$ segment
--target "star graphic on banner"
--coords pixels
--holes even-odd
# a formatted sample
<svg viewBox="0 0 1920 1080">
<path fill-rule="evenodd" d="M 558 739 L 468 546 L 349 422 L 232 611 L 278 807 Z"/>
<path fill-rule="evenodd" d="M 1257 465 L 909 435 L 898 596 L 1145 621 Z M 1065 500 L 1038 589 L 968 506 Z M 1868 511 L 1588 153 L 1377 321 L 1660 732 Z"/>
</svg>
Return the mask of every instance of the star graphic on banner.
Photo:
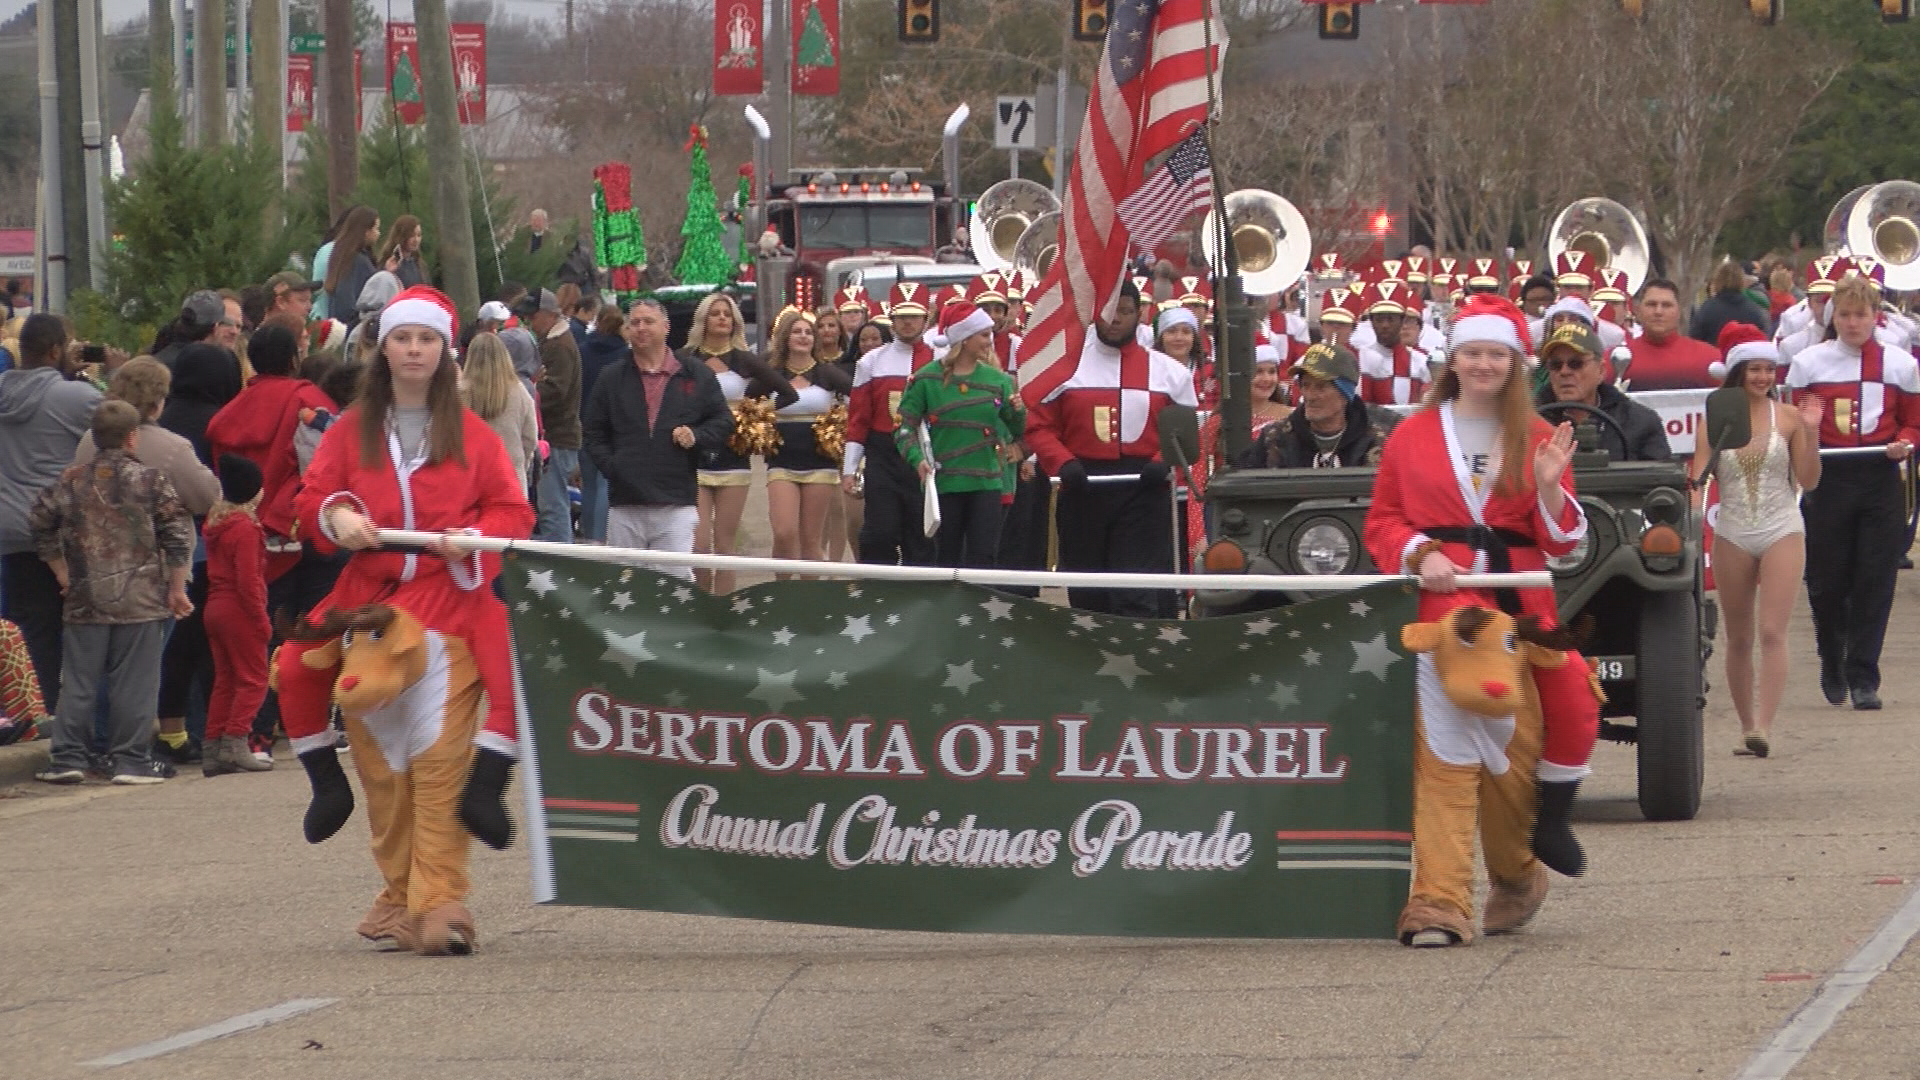
<svg viewBox="0 0 1920 1080">
<path fill-rule="evenodd" d="M 1188 703 L 1183 699 L 1173 699 L 1165 703 L 1164 708 L 1169 716 L 1178 717 L 1183 717 L 1188 709 Z"/>
<path fill-rule="evenodd" d="M 1323 630 L 1329 630 L 1329 631 L 1333 629 L 1330 622 L 1328 623 L 1323 623 L 1322 626 Z"/>
<path fill-rule="evenodd" d="M 790 702 L 803 699 L 804 695 L 797 691 L 794 686 L 797 670 L 777 674 L 762 668 L 757 668 L 758 682 L 755 689 L 745 696 L 766 703 L 770 712 L 782 713 Z"/>
<path fill-rule="evenodd" d="M 1371 610 L 1370 606 L 1363 600 L 1356 600 L 1349 604 L 1349 610 L 1353 615 L 1363 617 L 1367 615 Z"/>
<path fill-rule="evenodd" d="M 1391 726 L 1388 721 L 1381 719 L 1373 720 L 1368 726 L 1371 733 L 1377 736 L 1386 734 Z"/>
<path fill-rule="evenodd" d="M 757 627 L 759 619 L 754 618 L 747 620 L 747 625 L 750 627 Z"/>
<path fill-rule="evenodd" d="M 773 643 L 778 646 L 788 646 L 794 639 L 795 635 L 787 627 L 783 627 L 772 634 Z"/>
<path fill-rule="evenodd" d="M 1263 676 L 1257 672 L 1251 672 L 1248 677 L 1250 685 L 1259 685 L 1263 680 Z"/>
<path fill-rule="evenodd" d="M 849 598 L 860 598 L 862 594 L 862 590 L 856 586 L 849 585 L 847 590 Z"/>
<path fill-rule="evenodd" d="M 1146 650 L 1149 655 L 1158 655 L 1161 653 L 1161 649 L 1157 646 L 1151 646 Z"/>
<path fill-rule="evenodd" d="M 1295 687 L 1276 681 L 1274 690 L 1267 699 L 1282 710 L 1290 708 L 1298 703 Z"/>
<path fill-rule="evenodd" d="M 847 683 L 848 678 L 845 672 L 837 671 L 833 671 L 828 674 L 824 681 L 835 690 L 844 688 Z"/>
<path fill-rule="evenodd" d="M 637 664 L 655 660 L 656 656 L 644 646 L 647 631 L 642 631 L 629 636 L 623 636 L 606 629 L 603 633 L 607 648 L 600 660 L 620 665 L 628 676 L 632 675 Z"/>
<path fill-rule="evenodd" d="M 604 590 L 600 587 L 597 586 L 592 589 L 590 595 L 597 596 L 601 595 Z"/>
<path fill-rule="evenodd" d="M 965 614 L 957 616 L 957 625 L 961 627 L 969 627 L 972 623 L 972 616 Z"/>
<path fill-rule="evenodd" d="M 1252 645 L 1247 642 L 1241 642 L 1238 646 L 1239 651 L 1251 651 Z"/>
<path fill-rule="evenodd" d="M 929 710 L 933 716 L 944 716 L 946 712 L 946 705 L 939 703 L 935 703 L 929 706 Z"/>
<path fill-rule="evenodd" d="M 996 597 L 982 603 L 980 607 L 987 612 L 990 622 L 1004 619 L 1011 620 L 1014 607 L 1010 602 Z"/>
<path fill-rule="evenodd" d="M 733 601 L 731 608 L 732 613 L 737 614 L 742 614 L 749 610 L 753 607 L 753 602 L 749 599 L 745 597 L 741 597 Z"/>
<path fill-rule="evenodd" d="M 522 600 L 515 605 L 515 609 L 517 613 L 524 614 L 530 611 L 531 606 L 530 602 Z"/>
<path fill-rule="evenodd" d="M 1270 619 L 1263 617 L 1245 625 L 1245 634 L 1257 636 L 1265 636 L 1278 625 Z"/>
<path fill-rule="evenodd" d="M 986 707 L 990 714 L 999 715 L 1003 710 L 1003 706 L 1001 702 L 997 701 L 993 701 L 988 703 Z"/>
<path fill-rule="evenodd" d="M 1096 700 L 1086 700 L 1081 703 L 1081 713 L 1085 715 L 1097 715 L 1101 710 L 1101 704 Z"/>
<path fill-rule="evenodd" d="M 1170 644 L 1178 644 L 1186 641 L 1186 636 L 1182 630 L 1177 627 L 1169 626 L 1160 629 L 1157 636 L 1163 642 Z"/>
<path fill-rule="evenodd" d="M 557 674 L 565 669 L 565 663 L 563 658 L 559 655 L 555 654 L 549 656 L 543 665 L 547 671 Z"/>
<path fill-rule="evenodd" d="M 959 691 L 963 696 L 970 690 L 971 686 L 983 680 L 974 671 L 974 662 L 970 660 L 961 665 L 945 665 L 947 672 L 946 681 L 942 684 L 943 688 L 953 688 Z"/>
<path fill-rule="evenodd" d="M 1120 644 L 1123 640 L 1117 636 L 1112 636 L 1108 638 L 1110 644 Z"/>
<path fill-rule="evenodd" d="M 844 616 L 846 624 L 840 635 L 850 637 L 856 645 L 862 642 L 864 638 L 875 633 L 870 624 L 870 616 L 864 615 L 858 617 Z"/>
<path fill-rule="evenodd" d="M 543 599 L 558 588 L 553 578 L 554 570 L 538 570 L 529 572 L 526 586 L 539 597 Z"/>
<path fill-rule="evenodd" d="M 1150 673 L 1139 667 L 1131 653 L 1117 654 L 1101 650 L 1101 654 L 1105 661 L 1104 665 L 1096 672 L 1096 676 L 1111 676 L 1119 679 L 1126 688 L 1132 689 L 1137 678 Z"/>
<path fill-rule="evenodd" d="M 681 690 L 676 689 L 666 694 L 666 703 L 676 707 L 684 705 L 687 699 L 687 695 Z"/>
<path fill-rule="evenodd" d="M 1098 620 L 1089 615 L 1080 615 L 1073 617 L 1072 622 L 1077 628 L 1090 631 L 1097 630 L 1099 626 Z"/>
<path fill-rule="evenodd" d="M 1302 655 L 1302 661 L 1305 666 L 1318 666 L 1322 655 L 1313 649 L 1308 649 Z"/>
<path fill-rule="evenodd" d="M 671 613 L 672 609 L 670 605 L 662 605 L 658 610 L 659 614 L 666 615 Z"/>
<path fill-rule="evenodd" d="M 1383 631 L 1368 642 L 1350 642 L 1357 656 L 1349 674 L 1367 673 L 1373 674 L 1383 682 L 1387 680 L 1387 669 L 1401 658 L 1388 646 Z"/>
<path fill-rule="evenodd" d="M 815 655 L 824 655 L 825 651 L 826 651 L 824 647 L 820 648 L 816 648 Z"/>
<path fill-rule="evenodd" d="M 614 607 L 624 612 L 629 607 L 634 603 L 630 592 L 623 592 L 616 593 L 610 603 Z"/>
<path fill-rule="evenodd" d="M 675 589 L 671 595 L 677 601 L 683 603 L 690 602 L 694 594 L 692 589 L 683 586 Z"/>
<path fill-rule="evenodd" d="M 887 625 L 892 626 L 899 624 L 901 617 L 897 614 L 889 614 L 885 621 Z"/>
<path fill-rule="evenodd" d="M 1296 640 L 1302 637 L 1302 631 L 1295 629 L 1288 633 L 1288 638 Z"/>
<path fill-rule="evenodd" d="M 1003 637 L 1000 642 L 1001 647 L 1006 648 L 1011 648 L 1016 644 L 1016 640 L 1012 637 Z"/>
</svg>

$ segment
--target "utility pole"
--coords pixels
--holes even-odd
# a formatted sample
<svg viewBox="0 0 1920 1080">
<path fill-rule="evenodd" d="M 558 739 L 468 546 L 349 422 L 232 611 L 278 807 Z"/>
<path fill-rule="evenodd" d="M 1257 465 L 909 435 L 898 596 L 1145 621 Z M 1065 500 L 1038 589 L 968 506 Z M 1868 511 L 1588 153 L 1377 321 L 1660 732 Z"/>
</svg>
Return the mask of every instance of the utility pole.
<svg viewBox="0 0 1920 1080">
<path fill-rule="evenodd" d="M 50 4 L 36 6 L 41 115 L 40 134 L 41 162 L 40 207 L 41 249 L 45 259 L 44 274 L 35 301 L 42 310 L 61 314 L 67 307 L 67 289 L 66 230 L 63 210 L 59 115 L 59 79 L 57 74 L 55 20 Z"/>
<path fill-rule="evenodd" d="M 106 289 L 106 229 L 104 199 L 105 147 L 101 119 L 100 44 L 98 0 L 79 0 L 76 5 L 81 84 L 81 136 L 89 286 L 101 293 Z"/>
<path fill-rule="evenodd" d="M 81 127 L 82 120 L 80 64 L 77 3 L 48 4 L 49 13 L 53 15 L 59 100 L 58 104 L 61 201 L 69 287 L 75 287 L 89 280 L 86 234 L 87 223 Z"/>
<path fill-rule="evenodd" d="M 174 27 L 171 0 L 148 0 L 149 34 L 149 81 L 150 93 L 158 92 L 163 83 L 176 85 L 179 74 L 174 67 Z M 150 99 L 150 109 L 158 103 Z M 166 75 L 165 80 L 161 76 L 163 71 Z"/>
<path fill-rule="evenodd" d="M 449 18 L 445 0 L 416 0 L 414 10 L 418 31 L 428 156 L 440 166 L 431 169 L 432 197 L 437 227 L 434 231 L 445 290 L 462 313 L 471 317 L 480 304 L 473 226 L 459 122 L 457 85 L 454 77 Z"/>
<path fill-rule="evenodd" d="M 772 133 L 769 190 L 779 191 L 789 183 L 793 164 L 793 119 L 789 16 L 789 0 L 770 0 L 771 17 L 763 47 L 770 86 L 769 90 Z"/>
<path fill-rule="evenodd" d="M 323 54 L 326 111 L 325 128 L 327 137 L 329 213 L 335 220 L 351 204 L 358 180 L 358 102 L 356 98 L 356 51 L 351 0 L 323 0 L 323 33 L 327 44 Z"/>
<path fill-rule="evenodd" d="M 172 60 L 173 86 L 176 97 L 175 105 L 179 114 L 187 123 L 187 132 L 191 133 L 191 103 L 188 96 L 189 66 L 186 48 L 186 32 L 190 22 L 185 0 L 171 0 Z"/>
<path fill-rule="evenodd" d="M 218 146 L 226 141 L 227 131 L 226 115 L 225 0 L 195 0 L 195 49 L 193 61 L 195 80 L 195 119 L 196 145 L 203 147 Z"/>
<path fill-rule="evenodd" d="M 284 177 L 285 123 L 284 60 L 288 27 L 282 21 L 282 0 L 241 0 L 252 5 L 251 29 L 259 44 L 251 55 L 251 103 L 249 107 L 252 136 L 266 150 L 277 177 Z M 263 224 L 270 234 L 277 230 L 283 210 L 277 197 L 270 204 Z M 282 185 L 276 184 L 273 190 L 278 194 Z"/>
<path fill-rule="evenodd" d="M 235 95 L 235 112 L 241 112 L 247 109 L 249 100 L 249 66 L 251 54 L 250 43 L 252 32 L 250 21 L 250 0 L 234 0 L 236 51 L 233 84 Z"/>
<path fill-rule="evenodd" d="M 1070 63 L 1075 42 L 1074 33 L 1074 13 L 1070 5 L 1064 18 L 1060 54 L 1056 74 L 1053 161 L 1052 165 L 1053 193 L 1057 201 L 1064 201 L 1069 157 L 1079 134 L 1068 130 L 1069 98 L 1071 84 Z"/>
</svg>

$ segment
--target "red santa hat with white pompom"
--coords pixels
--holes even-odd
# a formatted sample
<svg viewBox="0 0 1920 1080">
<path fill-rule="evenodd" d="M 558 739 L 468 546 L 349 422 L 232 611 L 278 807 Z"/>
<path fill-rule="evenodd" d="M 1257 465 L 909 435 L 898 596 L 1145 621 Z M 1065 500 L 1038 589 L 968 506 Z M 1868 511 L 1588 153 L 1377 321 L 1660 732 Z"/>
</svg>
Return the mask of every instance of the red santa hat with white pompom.
<svg viewBox="0 0 1920 1080">
<path fill-rule="evenodd" d="M 1734 368 L 1750 360 L 1761 359 L 1777 364 L 1780 358 L 1779 348 L 1757 327 L 1744 322 L 1729 322 L 1722 327 L 1717 340 L 1723 359 L 1710 364 L 1707 369 L 1710 376 L 1721 380 Z"/>
<path fill-rule="evenodd" d="M 1524 356 L 1533 351 L 1526 315 L 1511 301 L 1495 294 L 1474 294 L 1459 309 L 1451 330 L 1447 350 L 1449 357 L 1464 343 L 1491 342 L 1504 345 Z"/>
</svg>

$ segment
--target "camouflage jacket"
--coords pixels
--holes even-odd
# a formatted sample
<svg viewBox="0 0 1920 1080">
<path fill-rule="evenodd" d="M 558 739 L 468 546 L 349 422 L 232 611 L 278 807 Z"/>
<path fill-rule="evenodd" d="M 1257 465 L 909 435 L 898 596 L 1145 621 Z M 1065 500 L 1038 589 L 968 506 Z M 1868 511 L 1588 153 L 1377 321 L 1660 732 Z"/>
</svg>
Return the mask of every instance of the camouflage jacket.
<svg viewBox="0 0 1920 1080">
<path fill-rule="evenodd" d="M 88 624 L 130 624 L 171 618 L 167 600 L 170 570 L 190 566 L 195 545 L 193 521 L 166 476 L 120 450 L 103 452 L 88 464 L 70 466 L 40 494 L 28 517 L 36 549 L 43 561 L 66 560 L 69 578 L 64 607 L 65 622 Z"/>
</svg>

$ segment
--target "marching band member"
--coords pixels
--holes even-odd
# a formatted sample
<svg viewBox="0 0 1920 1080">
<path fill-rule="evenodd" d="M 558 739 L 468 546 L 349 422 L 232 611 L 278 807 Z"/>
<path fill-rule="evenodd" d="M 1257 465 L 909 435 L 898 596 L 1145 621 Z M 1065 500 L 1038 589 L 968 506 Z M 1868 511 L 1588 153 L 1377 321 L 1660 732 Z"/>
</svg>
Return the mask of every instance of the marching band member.
<svg viewBox="0 0 1920 1080">
<path fill-rule="evenodd" d="M 997 272 L 990 271 L 975 277 L 967 289 L 965 299 L 978 310 L 986 314 L 992 322 L 993 363 L 1001 371 L 1011 373 L 1021 336 L 1013 331 L 1005 276 Z"/>
<path fill-rule="evenodd" d="M 1627 278 L 1625 271 L 1611 267 L 1603 267 L 1598 270 L 1599 283 L 1593 290 L 1591 301 L 1598 322 L 1595 330 L 1607 354 L 1611 355 L 1614 349 L 1624 346 L 1628 335 L 1624 322 L 1628 298 L 1626 290 Z"/>
<path fill-rule="evenodd" d="M 1375 341 L 1360 344 L 1358 349 L 1361 377 L 1361 396 L 1368 403 L 1383 405 L 1408 405 L 1420 401 L 1430 377 L 1426 353 L 1402 343 L 1401 338 L 1407 310 L 1404 301 L 1409 293 L 1405 282 L 1389 279 L 1375 282 L 1372 288 L 1373 302 L 1366 310 Z"/>
<path fill-rule="evenodd" d="M 897 281 L 890 292 L 888 314 L 894 341 L 861 357 L 857 364 L 852 388 L 842 470 L 843 491 L 854 495 L 861 466 L 865 464 L 864 487 L 859 488 L 865 506 L 859 539 L 859 558 L 862 563 L 930 565 L 935 552 L 920 526 L 923 496 L 918 479 L 898 452 L 893 435 L 897 427 L 899 403 L 912 374 L 934 360 L 933 348 L 922 339 L 927 326 L 926 285 L 910 281 Z"/>
<path fill-rule="evenodd" d="M 1214 366 L 1201 351 L 1199 322 L 1190 309 L 1175 305 L 1162 310 L 1156 322 L 1156 332 L 1151 347 L 1168 356 L 1190 371 L 1196 398 L 1202 408 L 1215 409 L 1218 405 L 1219 385 Z"/>
<path fill-rule="evenodd" d="M 1803 498 L 1808 550 L 1819 554 L 1807 562 L 1806 576 L 1821 666 L 1821 690 L 1832 705 L 1851 703 L 1856 710 L 1879 710 L 1880 654 L 1893 601 L 1899 563 L 1906 549 L 1905 502 L 1898 463 L 1907 459 L 1920 435 L 1920 369 L 1911 353 L 1883 343 L 1875 334 L 1880 304 L 1879 293 L 1867 277 L 1853 274 L 1835 285 L 1827 311 L 1833 336 L 1798 353 L 1786 381 L 1796 403 L 1810 395 L 1820 400 L 1819 444 L 1822 448 L 1884 447 L 1883 453 L 1836 455 L 1823 459 L 1821 484 Z"/>
<path fill-rule="evenodd" d="M 1320 342 L 1350 348 L 1354 330 L 1365 309 L 1364 293 L 1359 289 L 1335 287 L 1322 295 L 1318 326 Z"/>
<path fill-rule="evenodd" d="M 1431 622 L 1455 607 L 1476 603 L 1531 616 L 1549 628 L 1558 620 L 1552 588 L 1461 592 L 1454 579 L 1463 572 L 1543 571 L 1547 557 L 1569 553 L 1586 534 L 1587 522 L 1573 491 L 1573 426 L 1551 427 L 1535 414 L 1524 362 L 1531 348 L 1521 310 L 1500 297 L 1474 297 L 1464 306 L 1454 324 L 1447 365 L 1428 397 L 1428 406 L 1397 425 L 1384 450 L 1365 527 L 1365 543 L 1378 567 L 1401 567 L 1421 577 L 1420 617 Z M 1562 874 L 1576 876 L 1585 870 L 1586 857 L 1570 828 L 1570 811 L 1598 732 L 1599 703 L 1588 665 L 1576 655 L 1559 670 L 1533 669 L 1546 735 L 1536 775 L 1540 800 L 1532 847 L 1539 860 Z M 1441 758 L 1448 764 L 1480 764 L 1475 747 L 1436 746 L 1433 753 L 1464 752 L 1468 759 Z"/>
<path fill-rule="evenodd" d="M 1197 405 L 1189 372 L 1172 358 L 1139 346 L 1134 335 L 1141 300 L 1130 282 L 1123 285 L 1113 319 L 1094 323 L 1072 376 L 1037 401 L 1028 386 L 1027 441 L 1045 472 L 1060 479 L 1057 513 L 1061 571 L 1172 572 L 1174 561 L 1169 504 L 1169 468 L 1161 459 L 1157 416 L 1168 404 Z M 1072 607 L 1136 617 L 1158 617 L 1163 611 L 1154 590 L 1069 589 Z M 1093 483 L 1090 476 L 1137 474 L 1138 480 Z"/>
<path fill-rule="evenodd" d="M 1024 429 L 1027 414 L 1013 377 L 992 364 L 993 319 L 964 300 L 948 304 L 941 314 L 940 332 L 949 344 L 945 356 L 915 372 L 901 400 L 896 438 L 897 448 L 923 484 L 935 483 L 941 508 L 941 522 L 936 538 L 938 566 L 987 568 L 996 565 L 1007 486 L 1007 457 L 1018 452 L 1017 440 Z M 932 460 L 924 456 L 918 428 L 925 423 Z"/>
</svg>

